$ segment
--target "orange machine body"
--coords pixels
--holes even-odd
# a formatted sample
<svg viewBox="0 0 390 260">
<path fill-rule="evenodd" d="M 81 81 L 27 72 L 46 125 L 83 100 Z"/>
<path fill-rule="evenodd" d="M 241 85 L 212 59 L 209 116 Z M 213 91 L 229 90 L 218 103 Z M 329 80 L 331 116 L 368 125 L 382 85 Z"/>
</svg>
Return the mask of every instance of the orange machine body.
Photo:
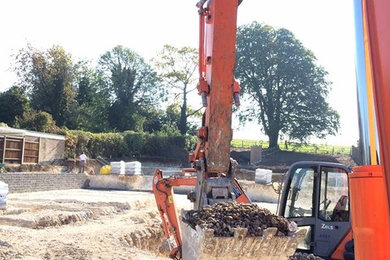
<svg viewBox="0 0 390 260">
<path fill-rule="evenodd" d="M 344 254 L 346 250 L 345 249 L 346 244 L 353 239 L 353 233 L 351 228 L 350 230 L 345 236 L 338 246 L 336 248 L 331 256 L 331 259 L 342 260 L 344 259 Z"/>
<path fill-rule="evenodd" d="M 207 196 L 211 196 L 214 190 L 218 190 L 225 197 L 221 199 L 219 195 L 213 200 L 233 199 L 238 202 L 251 203 L 234 177 L 235 163 L 230 157 L 230 145 L 232 138 L 231 122 L 232 118 L 232 103 L 239 105 L 239 96 L 240 88 L 234 77 L 237 10 L 240 0 L 200 0 L 197 4 L 199 16 L 199 76 L 198 91 L 202 98 L 203 106 L 206 107 L 203 115 L 202 126 L 197 132 L 198 142 L 194 151 L 189 155 L 193 168 L 183 169 L 183 174 L 197 174 L 197 177 L 172 177 L 164 178 L 160 170 L 156 171 L 153 181 L 153 189 L 162 221 L 164 232 L 170 247 L 170 257 L 181 257 L 181 233 L 173 198 L 173 186 L 195 186 L 194 197 L 189 196 L 195 204 L 194 208 L 199 209 L 210 203 Z"/>
<path fill-rule="evenodd" d="M 355 259 L 372 259 L 383 260 L 390 259 L 390 232 L 387 231 L 390 224 L 390 216 L 386 203 L 386 192 L 384 182 L 382 167 L 378 166 L 367 166 L 355 167 L 349 179 L 350 187 L 351 208 L 352 218 L 352 227 L 355 246 Z"/>
<path fill-rule="evenodd" d="M 372 259 L 384 260 L 390 258 L 390 151 L 390 28 L 390 0 L 362 0 L 358 2 L 362 11 L 365 66 L 365 74 L 368 97 L 368 109 L 375 110 L 375 115 L 371 116 L 371 121 L 377 124 L 369 127 L 370 135 L 374 141 L 370 141 L 370 148 L 375 147 L 376 143 L 375 138 L 378 137 L 379 151 L 371 149 L 371 166 L 355 167 L 353 173 L 349 175 L 353 234 L 355 245 L 355 259 L 361 260 Z M 378 161 L 381 166 L 375 165 Z"/>
</svg>

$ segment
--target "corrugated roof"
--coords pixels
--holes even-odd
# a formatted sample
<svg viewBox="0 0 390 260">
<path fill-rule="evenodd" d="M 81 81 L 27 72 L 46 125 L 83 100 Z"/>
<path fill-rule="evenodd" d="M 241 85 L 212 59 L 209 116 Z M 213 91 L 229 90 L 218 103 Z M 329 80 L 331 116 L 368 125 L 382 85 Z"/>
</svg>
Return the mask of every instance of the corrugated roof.
<svg viewBox="0 0 390 260">
<path fill-rule="evenodd" d="M 0 136 L 10 135 L 15 136 L 25 136 L 40 137 L 49 139 L 64 140 L 65 140 L 65 136 L 52 134 L 39 132 L 31 131 L 29 130 L 19 129 L 8 127 L 0 127 Z"/>
</svg>

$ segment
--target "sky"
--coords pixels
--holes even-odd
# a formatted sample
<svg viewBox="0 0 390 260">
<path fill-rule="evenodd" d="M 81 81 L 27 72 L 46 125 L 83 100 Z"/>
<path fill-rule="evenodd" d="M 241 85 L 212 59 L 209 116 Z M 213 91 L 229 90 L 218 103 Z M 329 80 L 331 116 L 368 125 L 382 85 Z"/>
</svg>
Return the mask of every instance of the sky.
<svg viewBox="0 0 390 260">
<path fill-rule="evenodd" d="M 57 44 L 62 46 L 70 53 L 74 59 L 83 58 L 95 60 L 102 54 L 117 45 L 122 45 L 135 51 L 148 60 L 154 57 L 164 44 L 170 44 L 176 46 L 198 46 L 198 17 L 195 0 L 172 0 L 168 1 L 154 0 L 69 0 L 65 1 L 55 0 L 5 0 L 0 2 L 0 91 L 6 90 L 17 80 L 15 75 L 10 69 L 15 53 L 29 43 L 36 48 L 45 49 Z M 341 127 L 338 135 L 324 140 L 311 140 L 316 143 L 325 143 L 335 145 L 354 145 L 358 139 L 358 128 L 354 56 L 355 52 L 353 9 L 353 0 L 244 0 L 238 9 L 238 25 L 247 24 L 253 21 L 267 24 L 277 28 L 285 28 L 293 32 L 306 48 L 310 49 L 317 58 L 319 64 L 329 72 L 328 80 L 332 81 L 332 88 L 328 100 L 331 106 L 339 112 Z M 257 139 L 267 140 L 260 132 L 260 127 L 255 124 L 239 125 L 238 119 L 233 119 L 234 138 Z M 199 99 L 195 97 L 193 102 L 196 107 Z"/>
</svg>

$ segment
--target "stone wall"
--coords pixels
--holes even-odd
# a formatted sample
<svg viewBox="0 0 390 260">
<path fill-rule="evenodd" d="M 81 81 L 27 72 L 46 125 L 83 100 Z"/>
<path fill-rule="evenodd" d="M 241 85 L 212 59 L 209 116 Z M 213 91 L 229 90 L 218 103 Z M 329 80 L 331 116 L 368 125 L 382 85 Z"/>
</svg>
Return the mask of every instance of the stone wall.
<svg viewBox="0 0 390 260">
<path fill-rule="evenodd" d="M 87 177 L 85 174 L 63 173 L 7 173 L 5 174 L 0 174 L 0 180 L 8 184 L 9 186 L 9 193 L 33 192 L 38 191 L 56 190 L 77 189 L 88 186 L 87 181 Z"/>
</svg>

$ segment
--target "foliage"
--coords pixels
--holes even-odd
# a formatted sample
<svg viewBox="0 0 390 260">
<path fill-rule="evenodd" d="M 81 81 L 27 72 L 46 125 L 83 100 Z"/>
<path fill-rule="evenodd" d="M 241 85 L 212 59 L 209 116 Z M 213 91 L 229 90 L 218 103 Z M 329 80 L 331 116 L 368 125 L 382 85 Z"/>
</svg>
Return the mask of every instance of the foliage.
<svg viewBox="0 0 390 260">
<path fill-rule="evenodd" d="M 0 117 L 1 121 L 11 126 L 14 126 L 16 121 L 16 117 L 22 117 L 25 112 L 29 109 L 29 102 L 22 88 L 15 86 L 0 94 Z"/>
<path fill-rule="evenodd" d="M 20 84 L 27 92 L 31 100 L 31 105 L 33 109 L 50 113 L 59 126 L 71 126 L 76 93 L 73 87 L 73 64 L 71 56 L 60 46 L 55 46 L 45 51 L 38 50 L 29 45 L 26 49 L 21 49 L 16 57 L 16 63 L 15 70 L 20 80 Z"/>
<path fill-rule="evenodd" d="M 181 133 L 178 127 L 180 124 L 180 120 L 181 110 L 180 105 L 176 103 L 177 104 L 172 104 L 167 107 L 163 118 L 162 129 L 163 131 L 174 132 L 180 134 L 182 134 Z M 189 135 L 196 135 L 196 132 L 199 127 L 198 123 L 193 122 L 196 120 L 187 120 L 187 130 L 186 134 Z M 195 111 L 189 107 L 187 107 L 187 113 L 186 111 L 187 116 L 191 116 L 191 118 L 189 119 L 201 118 L 203 114 L 199 111 Z"/>
<path fill-rule="evenodd" d="M 87 148 L 94 154 L 102 153 L 119 155 L 124 154 L 141 155 L 142 149 L 151 150 L 158 148 L 145 148 L 146 133 L 154 133 L 147 138 L 157 140 L 156 147 L 161 147 L 167 144 L 165 139 L 181 135 L 179 129 L 182 122 L 181 116 L 182 108 L 179 104 L 161 108 L 160 103 L 165 100 L 164 91 L 161 87 L 161 79 L 153 69 L 146 63 L 142 57 L 129 49 L 122 46 L 118 46 L 107 52 L 100 57 L 97 67 L 92 66 L 91 61 L 81 60 L 75 63 L 71 56 L 60 46 L 54 46 L 46 50 L 40 50 L 29 45 L 25 48 L 21 49 L 15 57 L 14 69 L 19 79 L 19 85 L 0 95 L 0 107 L 5 108 L 0 111 L 0 119 L 11 126 L 46 132 L 66 132 L 70 129 L 94 132 L 127 131 L 123 133 L 99 136 L 75 133 L 69 134 L 68 150 L 73 154 Z M 114 144 L 123 145 L 129 143 L 129 150 L 121 149 L 114 151 Z M 199 113 L 186 106 L 186 116 L 193 115 L 199 116 Z M 190 48 L 177 49 L 179 54 L 185 52 L 196 54 L 196 51 Z M 192 133 L 195 127 L 189 123 L 187 129 Z M 193 84 L 193 78 L 187 78 L 186 84 Z M 190 70 L 197 69 L 195 65 Z M 184 67 L 190 73 L 189 68 Z"/>
<path fill-rule="evenodd" d="M 49 113 L 41 111 L 36 112 L 36 111 L 31 110 L 29 111 L 24 112 L 22 117 L 18 117 L 15 124 L 15 127 L 41 132 L 53 133 L 57 133 L 58 132 L 58 128 L 55 123 L 52 116 Z"/>
<path fill-rule="evenodd" d="M 170 45 L 164 45 L 162 50 L 154 60 L 156 66 L 160 77 L 163 81 L 164 85 L 168 92 L 174 94 L 174 99 L 176 104 L 178 98 L 181 98 L 180 115 L 179 119 L 176 123 L 178 128 L 183 135 L 188 131 L 187 123 L 188 113 L 187 94 L 195 89 L 193 85 L 195 82 L 195 73 L 198 62 L 198 54 L 196 49 L 189 47 L 178 48 Z"/>
<path fill-rule="evenodd" d="M 166 156 L 167 148 L 172 146 L 182 148 L 185 146 L 185 138 L 179 135 L 177 136 L 167 136 L 163 135 L 142 133 L 131 131 L 127 131 L 119 133 L 93 133 L 75 130 L 68 130 L 65 132 L 66 138 L 66 154 L 67 158 L 76 158 L 83 150 L 88 156 L 96 158 L 98 156 L 118 158 L 125 156 L 129 157 L 134 156 L 146 155 L 155 156 Z"/>
<path fill-rule="evenodd" d="M 131 50 L 122 46 L 118 46 L 100 56 L 99 65 L 99 69 L 104 75 L 108 85 L 112 99 L 112 103 L 109 109 L 109 122 L 112 128 L 119 130 L 136 130 L 141 125 L 136 123 L 139 120 L 144 120 L 145 116 L 140 113 L 142 106 L 152 104 L 154 100 L 157 100 L 159 96 L 158 79 L 156 74 L 149 65 L 145 62 L 143 58 Z"/>
<path fill-rule="evenodd" d="M 87 131 L 98 132 L 108 131 L 110 127 L 108 121 L 108 112 L 110 105 L 110 95 L 106 83 L 102 74 L 97 71 L 86 61 L 81 61 L 76 64 L 75 75 L 75 85 L 77 90 L 77 94 L 76 98 L 78 106 L 75 116 L 75 128 L 78 129 Z"/>
<path fill-rule="evenodd" d="M 337 133 L 339 126 L 339 116 L 336 111 L 331 108 L 326 101 L 329 90 L 329 83 L 326 79 L 327 73 L 324 69 L 316 64 L 316 59 L 312 52 L 305 48 L 300 41 L 296 39 L 292 33 L 285 29 L 276 29 L 255 22 L 251 24 L 239 27 L 237 34 L 237 44 L 235 76 L 240 80 L 243 91 L 249 101 L 257 106 L 251 106 L 241 113 L 241 120 L 256 119 L 262 126 L 265 133 L 269 138 L 270 147 L 278 146 L 278 139 L 280 134 L 288 136 L 288 139 L 303 142 L 312 135 L 322 139 L 327 135 L 333 135 Z"/>
</svg>

